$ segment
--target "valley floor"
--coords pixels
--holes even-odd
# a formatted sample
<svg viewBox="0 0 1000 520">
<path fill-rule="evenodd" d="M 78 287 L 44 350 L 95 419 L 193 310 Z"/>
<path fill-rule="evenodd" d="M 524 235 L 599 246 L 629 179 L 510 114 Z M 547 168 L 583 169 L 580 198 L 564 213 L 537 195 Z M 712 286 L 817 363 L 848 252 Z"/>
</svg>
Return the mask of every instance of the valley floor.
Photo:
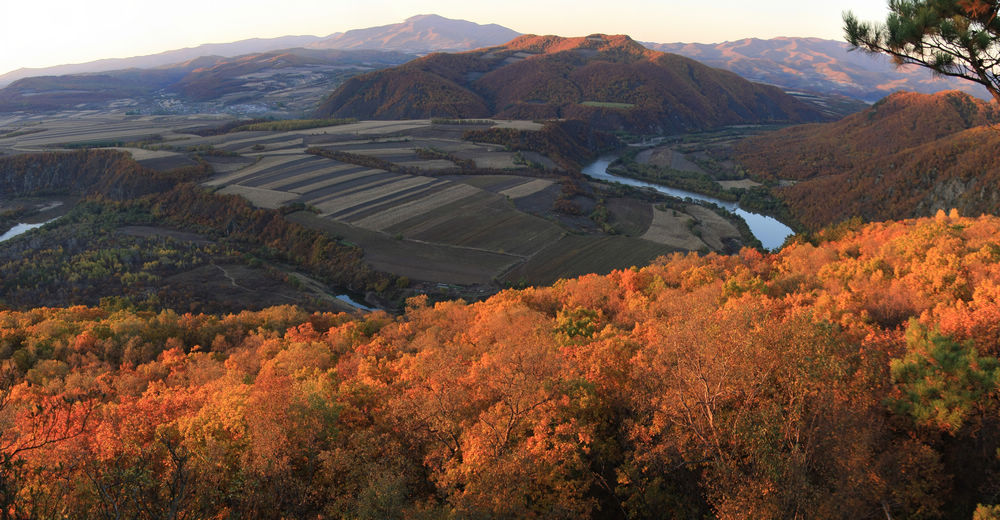
<svg viewBox="0 0 1000 520">
<path fill-rule="evenodd" d="M 0 151 L 8 155 L 86 147 L 108 147 L 129 152 L 142 165 L 162 171 L 208 163 L 214 173 L 202 185 L 220 194 L 240 195 L 259 207 L 280 210 L 288 219 L 363 248 L 366 260 L 373 268 L 408 278 L 417 292 L 449 291 L 477 299 L 503 286 L 550 283 L 560 278 L 648 264 L 657 257 L 676 251 L 737 251 L 744 241 L 738 230 L 718 215 L 697 205 L 665 205 L 662 197 L 569 177 L 547 155 L 462 139 L 469 128 L 508 128 L 520 131 L 537 131 L 542 125 L 526 121 L 500 121 L 471 125 L 440 121 L 368 121 L 288 131 L 241 131 L 217 133 L 210 130 L 228 121 L 214 116 L 128 116 L 115 112 L 92 111 L 41 116 L 13 116 L 0 120 Z"/>
</svg>

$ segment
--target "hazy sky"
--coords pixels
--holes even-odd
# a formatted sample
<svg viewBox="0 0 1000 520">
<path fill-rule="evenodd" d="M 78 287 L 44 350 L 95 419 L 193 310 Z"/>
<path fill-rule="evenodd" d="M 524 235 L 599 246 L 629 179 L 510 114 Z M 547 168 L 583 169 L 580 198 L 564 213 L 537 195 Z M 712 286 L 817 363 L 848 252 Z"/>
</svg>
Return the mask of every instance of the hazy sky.
<svg viewBox="0 0 1000 520">
<path fill-rule="evenodd" d="M 435 14 L 482 23 L 498 23 L 520 32 L 573 36 L 597 33 L 627 34 L 641 41 L 666 42 L 718 42 L 749 37 L 810 36 L 832 39 L 841 39 L 841 12 L 850 9 L 864 19 L 885 20 L 885 0 L 553 0 L 503 0 L 499 2 L 468 0 L 172 0 L 166 2 L 143 0 L 0 0 L 0 74 L 20 67 L 38 67 L 90 61 L 102 58 L 143 55 L 206 43 L 220 43 L 249 38 L 307 34 L 323 36 L 352 29 L 399 22 L 415 14 Z"/>
</svg>

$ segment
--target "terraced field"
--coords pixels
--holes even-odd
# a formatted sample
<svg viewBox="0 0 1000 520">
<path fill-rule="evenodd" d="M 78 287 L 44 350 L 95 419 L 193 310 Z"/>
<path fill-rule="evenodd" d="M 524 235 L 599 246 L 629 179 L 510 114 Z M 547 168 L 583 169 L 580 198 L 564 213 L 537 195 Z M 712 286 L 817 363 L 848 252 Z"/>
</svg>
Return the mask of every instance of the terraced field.
<svg viewBox="0 0 1000 520">
<path fill-rule="evenodd" d="M 397 248 L 405 241 L 504 256 L 488 272 L 476 268 L 478 276 L 472 276 L 468 267 L 430 266 L 410 273 L 441 282 L 490 283 L 514 264 L 520 263 L 561 238 L 565 232 L 557 225 L 542 218 L 518 211 L 510 199 L 534 193 L 551 185 L 551 181 L 509 175 L 503 195 L 469 184 L 431 176 L 402 174 L 345 163 L 302 153 L 264 155 L 252 166 L 208 180 L 205 185 L 220 188 L 221 193 L 242 195 L 261 207 L 276 208 L 295 202 L 304 203 L 318 217 L 392 237 Z M 364 149 L 349 147 L 352 153 L 364 152 L 391 161 L 413 154 L 412 149 L 380 147 Z M 441 264 L 440 257 L 432 263 Z"/>
</svg>

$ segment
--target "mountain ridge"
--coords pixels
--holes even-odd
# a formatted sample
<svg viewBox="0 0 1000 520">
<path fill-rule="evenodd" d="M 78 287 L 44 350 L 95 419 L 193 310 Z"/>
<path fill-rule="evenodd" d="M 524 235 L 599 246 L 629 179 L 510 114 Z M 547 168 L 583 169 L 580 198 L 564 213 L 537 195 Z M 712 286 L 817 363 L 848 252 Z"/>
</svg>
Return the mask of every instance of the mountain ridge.
<svg viewBox="0 0 1000 520">
<path fill-rule="evenodd" d="M 315 115 L 372 119 L 404 119 L 440 117 L 527 119 L 578 118 L 605 130 L 628 129 L 646 132 L 699 130 L 722 125 L 780 121 L 797 122 L 824 120 L 816 110 L 772 86 L 753 84 L 730 72 L 714 69 L 680 56 L 650 50 L 625 35 L 594 35 L 582 37 L 523 35 L 504 45 L 452 54 L 436 53 L 396 67 L 351 78 L 320 105 Z"/>
<path fill-rule="evenodd" d="M 1000 134 L 995 129 L 1000 122 L 1000 108 L 962 92 L 947 91 L 931 95 L 908 92 L 894 93 L 866 110 L 831 123 L 793 127 L 746 140 L 737 147 L 741 162 L 755 175 L 766 178 L 792 180 L 794 184 L 776 189 L 798 220 L 808 228 L 815 229 L 855 216 L 871 221 L 929 216 L 939 209 L 957 208 L 962 214 L 1000 213 L 1000 197 L 995 188 L 1000 181 L 1000 160 L 991 151 L 1000 145 Z"/>
<path fill-rule="evenodd" d="M 966 81 L 954 78 L 934 77 L 928 70 L 915 66 L 896 67 L 887 57 L 852 50 L 849 44 L 841 41 L 807 37 L 780 37 L 769 39 L 748 38 L 711 44 L 693 43 L 643 43 L 649 48 L 683 55 L 710 65 L 735 72 L 748 79 L 792 89 L 843 95 L 870 102 L 874 102 L 898 90 L 911 90 L 927 94 L 947 90 L 960 90 L 984 99 L 989 97 L 986 91 Z"/>
<path fill-rule="evenodd" d="M 508 28 L 495 24 L 482 24 L 430 14 L 413 16 L 400 23 L 333 33 L 326 36 L 302 35 L 293 35 L 270 38 L 251 38 L 232 42 L 203 44 L 146 55 L 102 59 L 80 63 L 63 64 L 47 67 L 24 67 L 0 74 L 0 88 L 20 79 L 31 77 L 107 72 L 135 68 L 147 69 L 175 65 L 200 57 L 217 56 L 228 58 L 244 55 L 296 48 L 355 50 L 382 50 L 421 54 L 426 52 L 465 50 L 503 43 L 521 34 Z M 387 38 L 387 30 L 396 29 L 397 42 L 405 35 L 405 31 L 415 27 L 423 30 L 425 36 L 437 34 L 446 36 L 436 43 L 432 41 L 421 43 L 419 31 L 411 34 L 411 39 L 402 41 L 409 44 L 383 45 L 370 44 L 358 39 L 360 35 L 375 35 L 381 38 Z M 470 30 L 485 32 L 485 35 L 475 36 Z M 456 37 L 463 31 L 467 32 L 464 37 Z"/>
<path fill-rule="evenodd" d="M 233 57 L 245 54 L 259 53 L 302 46 L 320 38 L 316 36 L 285 36 L 274 38 L 253 38 L 227 43 L 210 43 L 147 55 L 118 58 L 109 58 L 88 62 L 36 68 L 22 68 L 0 75 L 0 88 L 20 79 L 31 77 L 107 72 L 135 68 L 148 69 L 179 64 L 195 59 L 212 56 Z"/>
<path fill-rule="evenodd" d="M 850 46 L 844 42 L 811 37 L 779 37 L 770 39 L 747 38 L 711 44 L 674 42 L 670 43 L 641 42 L 644 46 L 653 50 L 683 55 L 714 67 L 731 71 L 751 81 L 774 85 L 796 93 L 844 96 L 871 103 L 898 90 L 932 93 L 945 90 L 961 90 L 984 99 L 988 97 L 984 90 L 957 79 L 934 77 L 926 71 L 914 66 L 899 69 L 885 57 L 850 51 Z M 521 33 L 497 24 L 482 24 L 430 14 L 415 15 L 399 23 L 338 32 L 325 36 L 287 36 L 275 38 L 254 38 L 228 43 L 214 43 L 129 58 L 112 58 L 83 63 L 41 68 L 23 68 L 0 75 L 0 87 L 26 77 L 105 72 L 130 68 L 153 68 L 174 65 L 204 56 L 230 57 L 300 47 L 317 49 L 325 48 L 391 50 L 420 55 L 435 52 L 458 52 L 504 44 L 518 37 Z"/>
<path fill-rule="evenodd" d="M 244 55 L 230 58 L 215 56 L 195 58 L 178 64 L 150 69 L 131 69 L 60 76 L 39 76 L 20 79 L 0 90 L 0 112 L 52 110 L 99 106 L 113 101 L 122 103 L 124 108 L 162 111 L 161 103 L 219 101 L 213 111 L 248 102 L 264 105 L 287 106 L 294 113 L 300 114 L 312 110 L 330 87 L 357 73 L 406 62 L 414 56 L 391 51 L 316 49 L 297 48 Z"/>
<path fill-rule="evenodd" d="M 335 49 L 391 50 L 419 53 L 447 51 L 460 51 L 501 44 L 517 37 L 520 33 L 496 24 L 483 25 L 464 20 L 450 19 L 434 14 L 415 15 L 399 23 L 360 29 L 356 29 L 331 35 L 307 45 L 308 48 Z"/>
</svg>

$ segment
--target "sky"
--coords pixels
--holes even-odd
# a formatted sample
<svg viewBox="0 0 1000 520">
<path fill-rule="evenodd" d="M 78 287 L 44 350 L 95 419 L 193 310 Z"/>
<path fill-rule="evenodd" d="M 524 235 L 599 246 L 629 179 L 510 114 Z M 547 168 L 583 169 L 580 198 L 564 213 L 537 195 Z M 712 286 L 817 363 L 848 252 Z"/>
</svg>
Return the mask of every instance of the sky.
<svg viewBox="0 0 1000 520">
<path fill-rule="evenodd" d="M 576 36 L 594 33 L 627 34 L 640 41 L 717 43 L 750 37 L 765 38 L 788 36 L 842 39 L 841 13 L 850 9 L 863 20 L 884 20 L 887 13 L 885 0 L 654 0 L 504 0 L 500 2 L 469 0 L 172 0 L 166 2 L 143 0 L 0 0 L 0 74 L 22 67 L 42 67 L 107 58 L 138 56 L 207 43 L 222 43 L 257 37 L 263 38 L 290 35 L 326 35 L 347 30 L 396 23 L 416 14 L 433 14 L 485 24 L 496 23 L 524 33 Z"/>
</svg>

